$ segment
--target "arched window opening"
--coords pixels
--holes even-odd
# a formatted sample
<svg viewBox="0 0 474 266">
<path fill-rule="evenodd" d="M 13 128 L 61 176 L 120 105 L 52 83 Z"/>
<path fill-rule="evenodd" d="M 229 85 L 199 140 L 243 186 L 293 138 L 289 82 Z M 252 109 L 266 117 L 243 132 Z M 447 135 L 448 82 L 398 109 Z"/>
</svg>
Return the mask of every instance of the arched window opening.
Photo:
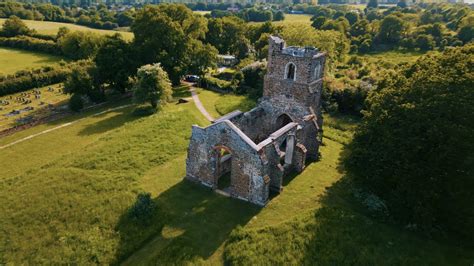
<svg viewBox="0 0 474 266">
<path fill-rule="evenodd" d="M 231 185 L 231 181 L 232 159 L 232 155 L 231 150 L 224 146 L 218 146 L 215 148 L 216 164 L 216 182 L 217 188 L 225 191 L 229 189 Z"/>
<path fill-rule="evenodd" d="M 296 78 L 296 68 L 295 64 L 291 63 L 288 63 L 286 67 L 285 76 L 286 79 L 295 80 Z"/>
<path fill-rule="evenodd" d="M 275 126 L 275 130 L 277 130 L 294 121 L 286 114 L 282 114 L 277 118 Z"/>
</svg>

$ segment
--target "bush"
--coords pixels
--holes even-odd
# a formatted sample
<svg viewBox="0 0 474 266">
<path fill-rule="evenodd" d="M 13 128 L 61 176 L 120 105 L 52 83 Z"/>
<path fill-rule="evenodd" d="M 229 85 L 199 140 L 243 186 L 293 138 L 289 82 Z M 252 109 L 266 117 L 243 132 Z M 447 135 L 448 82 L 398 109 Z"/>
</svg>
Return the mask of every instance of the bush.
<svg viewBox="0 0 474 266">
<path fill-rule="evenodd" d="M 232 85 L 232 83 L 228 81 L 219 79 L 211 76 L 206 75 L 200 79 L 200 87 L 208 89 L 215 90 L 230 92 L 233 90 Z"/>
<path fill-rule="evenodd" d="M 69 101 L 69 106 L 70 110 L 75 111 L 73 112 L 78 112 L 83 109 L 84 105 L 84 99 L 83 101 L 82 95 L 76 93 L 72 95 Z"/>
<path fill-rule="evenodd" d="M 367 114 L 349 147 L 349 155 L 345 160 L 345 167 L 358 183 L 366 187 L 386 202 L 390 212 L 401 223 L 426 230 L 441 229 L 470 240 L 474 238 L 474 182 L 474 85 L 473 74 L 474 45 L 448 50 L 443 54 L 424 56 L 411 66 L 406 66 L 397 73 L 388 75 L 379 84 L 378 91 L 369 97 Z"/>
<path fill-rule="evenodd" d="M 263 94 L 263 80 L 266 70 L 266 64 L 264 63 L 256 62 L 241 69 L 243 76 L 243 80 L 237 90 L 237 93 L 242 94 L 248 94 L 250 98 L 255 99 L 260 98 Z"/>
</svg>

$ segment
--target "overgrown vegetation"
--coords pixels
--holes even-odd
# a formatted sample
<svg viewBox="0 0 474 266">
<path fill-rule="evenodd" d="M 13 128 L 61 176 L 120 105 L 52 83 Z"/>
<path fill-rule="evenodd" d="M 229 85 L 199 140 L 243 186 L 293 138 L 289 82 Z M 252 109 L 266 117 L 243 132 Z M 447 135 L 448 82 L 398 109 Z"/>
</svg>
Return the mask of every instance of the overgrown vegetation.
<svg viewBox="0 0 474 266">
<path fill-rule="evenodd" d="M 368 99 L 368 108 L 363 124 L 357 131 L 346 162 L 347 168 L 354 176 L 355 180 L 370 190 L 386 202 L 395 219 L 410 228 L 423 230 L 433 233 L 452 232 L 467 239 L 473 238 L 474 211 L 472 207 L 474 183 L 472 163 L 474 150 L 474 116 L 464 114 L 474 113 L 474 78 L 474 46 L 470 45 L 463 48 L 450 49 L 441 55 L 421 57 L 415 64 L 403 68 L 395 74 L 385 76 L 378 89 Z"/>
</svg>

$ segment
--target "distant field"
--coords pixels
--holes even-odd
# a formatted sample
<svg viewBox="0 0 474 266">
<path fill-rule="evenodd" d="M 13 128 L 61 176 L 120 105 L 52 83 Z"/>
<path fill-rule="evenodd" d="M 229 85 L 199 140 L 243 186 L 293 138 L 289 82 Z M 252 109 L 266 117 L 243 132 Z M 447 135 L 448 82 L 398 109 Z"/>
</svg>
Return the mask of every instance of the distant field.
<svg viewBox="0 0 474 266">
<path fill-rule="evenodd" d="M 379 63 L 383 61 L 388 62 L 393 64 L 408 63 L 412 63 L 416 61 L 420 56 L 424 54 L 425 53 L 420 52 L 416 52 L 396 51 L 386 51 L 388 52 L 383 52 L 371 53 L 363 55 L 360 57 L 367 59 L 369 62 L 374 63 Z"/>
<path fill-rule="evenodd" d="M 285 14 L 285 19 L 282 21 L 277 21 L 273 23 L 279 25 L 285 24 L 292 23 L 306 23 L 310 24 L 312 15 L 304 14 Z"/>
<path fill-rule="evenodd" d="M 15 125 L 17 120 L 28 116 L 43 117 L 51 111 L 46 107 L 50 104 L 55 105 L 64 101 L 70 97 L 65 94 L 63 94 L 59 84 L 57 84 L 38 89 L 42 92 L 40 96 L 37 100 L 32 90 L 26 91 L 22 93 L 18 93 L 2 97 L 0 97 L 0 130 L 6 129 Z M 27 100 L 31 100 L 31 103 L 23 104 L 20 99 L 16 100 L 18 96 Z M 12 114 L 10 113 L 15 110 L 20 110 L 20 114 Z M 50 86 L 54 91 L 47 91 Z M 24 110 L 30 107 L 34 108 L 31 110 Z M 8 104 L 2 103 L 2 102 L 7 100 Z"/>
<path fill-rule="evenodd" d="M 55 35 L 60 27 L 66 27 L 73 31 L 90 31 L 95 32 L 99 34 L 106 35 L 110 35 L 114 34 L 118 32 L 125 38 L 123 39 L 129 40 L 133 39 L 133 32 L 122 32 L 118 31 L 108 30 L 95 29 L 87 27 L 74 24 L 56 22 L 42 21 L 27 20 L 23 20 L 29 28 L 34 29 L 39 33 L 51 35 Z M 2 25 L 6 19 L 0 19 L 0 25 Z"/>
<path fill-rule="evenodd" d="M 203 15 L 211 13 L 211 11 L 192 11 L 197 14 Z"/>
<path fill-rule="evenodd" d="M 0 74 L 12 74 L 19 70 L 23 70 L 29 68 L 34 68 L 46 65 L 49 65 L 57 63 L 63 59 L 61 57 L 40 53 L 22 50 L 1 47 L 0 50 Z"/>
</svg>

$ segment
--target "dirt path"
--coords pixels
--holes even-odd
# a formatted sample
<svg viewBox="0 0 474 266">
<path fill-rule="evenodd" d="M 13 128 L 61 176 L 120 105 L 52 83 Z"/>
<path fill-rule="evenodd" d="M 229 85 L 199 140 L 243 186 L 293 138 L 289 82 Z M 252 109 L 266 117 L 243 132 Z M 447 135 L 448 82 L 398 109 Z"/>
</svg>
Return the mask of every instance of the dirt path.
<svg viewBox="0 0 474 266">
<path fill-rule="evenodd" d="M 33 134 L 23 138 L 10 143 L 2 146 L 0 146 L 0 150 L 7 148 L 14 145 L 25 141 L 33 138 L 53 131 L 65 127 L 72 125 L 85 119 L 89 117 L 97 116 L 109 112 L 125 108 L 131 106 L 131 104 L 126 104 L 128 105 L 124 105 L 112 108 L 84 117 L 74 121 L 62 124 L 53 128 L 48 129 L 35 134 Z"/>
<path fill-rule="evenodd" d="M 190 93 L 191 92 L 193 100 L 195 104 L 198 109 L 206 118 L 208 120 L 212 122 L 214 119 L 207 111 L 200 100 L 195 90 L 191 85 L 189 88 Z"/>
</svg>

